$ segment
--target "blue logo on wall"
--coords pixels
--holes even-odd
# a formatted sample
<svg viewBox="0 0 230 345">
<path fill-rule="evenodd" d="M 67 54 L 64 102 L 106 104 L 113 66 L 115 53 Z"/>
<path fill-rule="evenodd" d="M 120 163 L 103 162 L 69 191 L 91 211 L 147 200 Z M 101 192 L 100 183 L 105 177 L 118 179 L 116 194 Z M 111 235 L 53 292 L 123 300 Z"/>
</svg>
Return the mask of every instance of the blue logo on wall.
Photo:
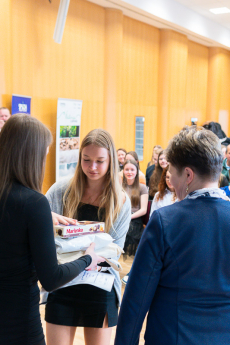
<svg viewBox="0 0 230 345">
<path fill-rule="evenodd" d="M 23 113 L 30 114 L 31 97 L 28 97 L 16 95 L 12 95 L 12 115 L 18 113 Z"/>
<path fill-rule="evenodd" d="M 27 113 L 27 105 L 25 104 L 18 104 L 18 108 L 19 112 L 23 112 Z"/>
</svg>

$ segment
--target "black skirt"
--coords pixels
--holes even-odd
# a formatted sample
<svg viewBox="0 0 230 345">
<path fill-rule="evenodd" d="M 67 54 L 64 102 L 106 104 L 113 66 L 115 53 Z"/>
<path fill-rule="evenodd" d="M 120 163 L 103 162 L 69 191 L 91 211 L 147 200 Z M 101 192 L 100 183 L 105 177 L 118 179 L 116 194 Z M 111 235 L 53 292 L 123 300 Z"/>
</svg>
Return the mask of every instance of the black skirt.
<svg viewBox="0 0 230 345">
<path fill-rule="evenodd" d="M 129 229 L 126 236 L 124 248 L 125 254 L 130 256 L 135 254 L 143 232 L 143 224 L 142 217 L 137 218 L 133 219 L 132 219 L 129 226 Z"/>
<path fill-rule="evenodd" d="M 53 324 L 77 327 L 85 327 L 102 328 L 106 314 L 108 314 L 108 326 L 112 327 L 117 325 L 118 313 L 118 301 L 114 286 L 110 292 L 87 284 L 81 284 L 59 289 L 49 294 L 45 314 L 45 320 L 48 322 Z"/>
</svg>

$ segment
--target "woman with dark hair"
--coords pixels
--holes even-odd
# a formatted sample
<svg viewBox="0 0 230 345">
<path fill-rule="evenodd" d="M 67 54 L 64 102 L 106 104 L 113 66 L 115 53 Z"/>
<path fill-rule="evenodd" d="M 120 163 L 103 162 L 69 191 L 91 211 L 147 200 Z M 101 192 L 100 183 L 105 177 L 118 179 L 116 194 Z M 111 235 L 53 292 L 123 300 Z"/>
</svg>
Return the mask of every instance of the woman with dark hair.
<svg viewBox="0 0 230 345">
<path fill-rule="evenodd" d="M 125 254 L 130 256 L 135 255 L 143 230 L 143 224 L 142 217 L 146 214 L 147 210 L 148 198 L 148 192 L 147 187 L 139 182 L 139 167 L 134 159 L 130 159 L 125 161 L 123 173 L 124 173 L 122 186 L 130 198 L 132 207 L 131 210 L 132 214 L 128 232 L 126 236 L 124 248 Z M 129 273 L 122 280 L 123 284 L 126 284 L 128 279 Z"/>
<path fill-rule="evenodd" d="M 1 235 L 0 248 L 0 321 L 0 345 L 45 345 L 39 310 L 39 289 L 37 283 L 38 278 L 46 291 L 51 291 L 60 287 L 74 278 L 86 268 L 91 269 L 99 262 L 104 260 L 96 255 L 91 244 L 85 256 L 67 264 L 57 265 L 56 250 L 54 241 L 53 226 L 50 207 L 45 196 L 41 194 L 41 190 L 47 153 L 52 140 L 51 132 L 39 120 L 27 115 L 19 114 L 11 117 L 4 126 L 0 134 L 0 169 L 1 173 L 0 186 L 0 231 Z"/>
<path fill-rule="evenodd" d="M 157 164 L 154 171 L 153 172 L 152 176 L 150 177 L 149 186 L 149 199 L 152 200 L 157 192 L 158 190 L 158 186 L 162 175 L 163 169 L 167 167 L 168 163 L 166 159 L 165 153 L 166 152 L 162 150 L 159 154 Z"/>
<path fill-rule="evenodd" d="M 146 313 L 148 313 L 145 335 L 145 345 L 175 345 L 194 344 L 205 345 L 230 344 L 229 322 L 230 318 L 230 272 L 229 268 L 230 256 L 230 203 L 225 199 L 224 192 L 218 188 L 218 181 L 222 166 L 223 157 L 219 140 L 211 131 L 192 126 L 184 128 L 172 139 L 166 151 L 166 156 L 169 163 L 170 180 L 180 201 L 155 211 L 152 216 L 142 236 L 125 291 L 119 317 L 115 345 L 132 345 L 136 344 Z"/>
<path fill-rule="evenodd" d="M 154 147 L 153 158 L 154 164 L 149 166 L 148 168 L 147 166 L 146 173 L 146 185 L 149 186 L 149 182 L 154 170 L 158 163 L 158 157 L 159 153 L 163 150 L 162 147 L 158 146 L 157 145 L 155 149 Z"/>
<path fill-rule="evenodd" d="M 176 201 L 176 197 L 175 190 L 170 182 L 170 178 L 169 167 L 168 165 L 165 169 L 164 167 L 162 174 L 160 182 L 158 187 L 159 190 L 155 195 L 151 205 L 150 216 L 151 218 L 152 213 L 156 210 L 162 207 L 167 206 L 172 204 Z"/>
</svg>

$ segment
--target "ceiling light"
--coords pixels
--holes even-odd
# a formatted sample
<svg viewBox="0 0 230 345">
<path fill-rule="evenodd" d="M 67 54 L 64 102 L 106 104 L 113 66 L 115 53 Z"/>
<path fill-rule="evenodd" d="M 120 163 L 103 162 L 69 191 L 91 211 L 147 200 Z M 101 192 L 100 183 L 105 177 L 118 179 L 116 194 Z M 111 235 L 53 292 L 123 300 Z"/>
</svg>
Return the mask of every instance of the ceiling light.
<svg viewBox="0 0 230 345">
<path fill-rule="evenodd" d="M 70 0 L 60 0 L 60 2 L 56 24 L 53 38 L 55 42 L 61 44 L 63 34 L 66 20 L 68 10 L 69 6 Z"/>
<path fill-rule="evenodd" d="M 226 7 L 223 7 L 219 8 L 215 8 L 208 10 L 211 12 L 215 14 L 217 14 L 230 13 L 230 9 L 229 9 Z"/>
</svg>

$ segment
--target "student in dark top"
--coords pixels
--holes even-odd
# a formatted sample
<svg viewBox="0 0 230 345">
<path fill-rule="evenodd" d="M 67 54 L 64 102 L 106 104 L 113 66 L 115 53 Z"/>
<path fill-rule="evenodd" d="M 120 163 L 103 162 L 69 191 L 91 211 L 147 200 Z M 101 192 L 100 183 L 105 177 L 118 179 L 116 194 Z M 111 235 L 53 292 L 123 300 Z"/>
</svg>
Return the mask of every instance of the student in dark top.
<svg viewBox="0 0 230 345">
<path fill-rule="evenodd" d="M 158 192 L 158 185 L 160 181 L 163 171 L 163 169 L 167 167 L 168 163 L 165 156 L 165 152 L 163 151 L 161 151 L 158 156 L 158 161 L 155 169 L 150 179 L 149 184 L 149 199 L 152 200 L 157 192 Z"/>
<path fill-rule="evenodd" d="M 152 159 L 150 163 L 153 162 L 153 164 L 149 164 L 146 170 L 146 185 L 149 186 L 149 182 L 152 175 L 158 163 L 158 157 L 159 153 L 164 149 L 160 148 L 162 147 L 158 145 L 156 146 L 155 146 L 153 150 L 153 154 Z"/>
<path fill-rule="evenodd" d="M 0 345 L 45 345 L 39 310 L 39 289 L 37 283 L 38 278 L 46 290 L 51 291 L 58 288 L 73 279 L 87 267 L 92 269 L 99 261 L 104 261 L 94 253 L 93 245 L 86 251 L 86 255 L 68 264 L 58 265 L 56 257 L 56 250 L 54 241 L 53 226 L 50 207 L 45 196 L 40 193 L 44 174 L 46 155 L 52 139 L 50 131 L 39 121 L 28 115 L 19 114 L 11 117 L 4 126 L 0 134 L 0 169 L 1 173 L 0 186 L 0 232 L 1 236 L 0 249 Z"/>
<path fill-rule="evenodd" d="M 153 150 L 151 160 L 149 163 L 148 161 L 147 168 L 157 163 L 158 156 L 157 151 L 158 153 L 164 149 L 159 145 L 155 145 L 153 148 Z"/>
</svg>

